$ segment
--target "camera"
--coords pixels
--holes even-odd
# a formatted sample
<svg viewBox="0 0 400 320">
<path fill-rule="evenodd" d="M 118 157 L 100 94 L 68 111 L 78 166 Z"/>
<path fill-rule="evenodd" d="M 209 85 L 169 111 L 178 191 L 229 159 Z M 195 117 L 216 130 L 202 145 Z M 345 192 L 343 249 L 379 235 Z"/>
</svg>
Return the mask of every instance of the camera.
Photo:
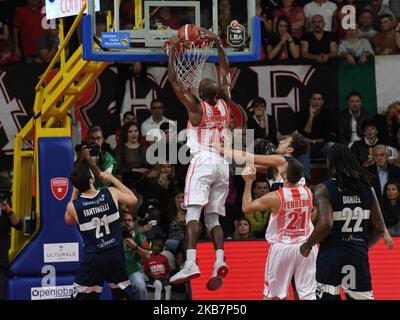
<svg viewBox="0 0 400 320">
<path fill-rule="evenodd" d="M 9 202 L 10 197 L 9 192 L 0 191 L 0 203 L 4 204 L 8 202 Z"/>
<path fill-rule="evenodd" d="M 95 143 L 92 143 L 87 146 L 87 147 L 89 150 L 89 152 L 90 156 L 95 157 L 96 155 L 96 157 L 100 155 L 100 147 L 99 145 Z"/>
<path fill-rule="evenodd" d="M 128 227 L 124 226 L 121 230 L 123 239 L 130 238 L 131 238 L 131 236 L 130 229 Z"/>
</svg>

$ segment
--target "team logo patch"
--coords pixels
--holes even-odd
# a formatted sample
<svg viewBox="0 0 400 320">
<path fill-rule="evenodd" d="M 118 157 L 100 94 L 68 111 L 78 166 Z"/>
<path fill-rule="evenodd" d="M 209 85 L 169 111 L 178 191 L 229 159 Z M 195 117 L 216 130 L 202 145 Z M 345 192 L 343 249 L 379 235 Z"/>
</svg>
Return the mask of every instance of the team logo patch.
<svg viewBox="0 0 400 320">
<path fill-rule="evenodd" d="M 68 186 L 69 182 L 67 178 L 62 177 L 58 177 L 56 178 L 52 178 L 51 181 L 51 190 L 55 198 L 60 201 L 64 199 L 66 195 L 68 190 Z"/>
</svg>

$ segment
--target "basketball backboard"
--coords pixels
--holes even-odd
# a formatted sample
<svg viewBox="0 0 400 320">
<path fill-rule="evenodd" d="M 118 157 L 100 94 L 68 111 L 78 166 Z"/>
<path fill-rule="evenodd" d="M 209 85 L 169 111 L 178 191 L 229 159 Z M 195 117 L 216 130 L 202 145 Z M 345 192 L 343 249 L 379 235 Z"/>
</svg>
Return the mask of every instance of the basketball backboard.
<svg viewBox="0 0 400 320">
<path fill-rule="evenodd" d="M 260 22 L 255 13 L 255 0 L 212 0 L 190 1 L 185 0 L 171 1 L 119 0 L 102 1 L 100 11 L 95 11 L 95 0 L 88 0 L 88 14 L 83 17 L 82 26 L 83 58 L 87 60 L 100 61 L 167 61 L 167 56 L 164 49 L 164 41 L 177 34 L 179 27 L 185 24 L 194 24 L 208 29 L 219 35 L 223 43 L 230 62 L 256 61 L 260 59 Z M 207 62 L 218 62 L 217 50 L 213 49 Z M 228 26 L 235 20 L 243 27 L 241 32 Z M 104 3 L 109 3 L 107 7 Z"/>
</svg>

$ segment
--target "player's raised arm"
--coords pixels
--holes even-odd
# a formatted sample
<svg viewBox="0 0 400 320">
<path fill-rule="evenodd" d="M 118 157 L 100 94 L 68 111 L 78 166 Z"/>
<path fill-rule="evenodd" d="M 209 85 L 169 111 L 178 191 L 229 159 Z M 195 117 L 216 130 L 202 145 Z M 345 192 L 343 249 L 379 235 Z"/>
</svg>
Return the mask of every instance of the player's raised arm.
<svg viewBox="0 0 400 320">
<path fill-rule="evenodd" d="M 269 208 L 276 212 L 277 207 L 277 196 L 275 192 L 268 193 L 260 198 L 253 200 L 251 194 L 252 185 L 256 178 L 256 171 L 254 166 L 247 167 L 242 171 L 242 176 L 245 181 L 245 187 L 243 195 L 242 204 L 242 210 L 244 213 L 264 211 L 267 208 Z"/>
<path fill-rule="evenodd" d="M 64 218 L 65 218 L 65 222 L 70 225 L 72 225 L 79 222 L 78 221 L 76 211 L 74 206 L 73 201 L 77 199 L 78 195 L 78 191 L 79 192 L 77 188 L 73 187 L 73 191 L 72 192 L 70 201 L 68 202 Z"/>
<path fill-rule="evenodd" d="M 228 106 L 230 112 L 230 106 L 231 96 L 230 91 L 231 85 L 231 81 L 230 68 L 227 56 L 221 42 L 220 38 L 215 34 L 204 28 L 199 28 L 200 31 L 206 34 L 208 38 L 212 39 L 215 43 L 217 48 L 218 53 L 220 70 L 218 74 L 219 90 L 220 88 L 219 94 L 226 102 Z"/>
<path fill-rule="evenodd" d="M 253 164 L 257 167 L 272 167 L 279 168 L 285 165 L 286 162 L 284 157 L 280 155 L 257 155 L 244 151 L 225 148 L 220 151 L 228 157 L 233 160 L 240 165 L 246 165 Z"/>
<path fill-rule="evenodd" d="M 328 235 L 333 226 L 333 209 L 330 201 L 329 192 L 326 186 L 320 183 L 315 189 L 314 198 L 314 204 L 316 205 L 318 214 L 318 220 L 312 233 L 308 239 L 300 248 L 300 252 L 303 256 L 307 257 L 312 249 L 314 245 L 315 245 L 325 239 Z"/>
<path fill-rule="evenodd" d="M 103 172 L 102 171 L 101 176 L 104 181 L 112 183 L 115 186 L 109 188 L 110 192 L 112 193 L 114 198 L 117 202 L 116 204 L 118 207 L 118 203 L 129 205 L 134 205 L 137 203 L 137 199 L 134 193 L 127 187 L 109 172 Z"/>
<path fill-rule="evenodd" d="M 368 248 L 370 248 L 377 243 L 379 239 L 383 236 L 385 229 L 385 225 L 383 217 L 381 211 L 379 203 L 377 197 L 373 188 L 371 188 L 373 199 L 372 206 L 370 212 L 370 216 L 371 228 L 368 237 Z"/>
<path fill-rule="evenodd" d="M 184 105 L 188 112 L 190 121 L 194 124 L 201 122 L 202 113 L 202 109 L 200 104 L 198 100 L 194 94 L 190 90 L 186 90 L 178 79 L 175 67 L 175 49 L 178 43 L 178 36 L 171 37 L 168 55 L 168 79 L 176 95 L 182 104 Z M 200 115 L 200 120 L 198 119 Z"/>
</svg>

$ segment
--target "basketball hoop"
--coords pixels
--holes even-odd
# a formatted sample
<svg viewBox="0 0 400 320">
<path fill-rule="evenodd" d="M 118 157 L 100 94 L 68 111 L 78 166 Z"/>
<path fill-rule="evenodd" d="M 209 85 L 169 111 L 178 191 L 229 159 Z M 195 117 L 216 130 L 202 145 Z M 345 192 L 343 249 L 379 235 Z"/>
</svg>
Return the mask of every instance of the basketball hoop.
<svg viewBox="0 0 400 320">
<path fill-rule="evenodd" d="M 190 41 L 180 40 L 176 46 L 175 53 L 175 69 L 178 79 L 183 85 L 185 89 L 198 88 L 201 80 L 201 75 L 204 64 L 211 52 L 214 42 L 207 38 L 201 38 L 195 41 Z M 169 40 L 164 44 L 168 56 L 169 52 L 170 41 Z"/>
</svg>

